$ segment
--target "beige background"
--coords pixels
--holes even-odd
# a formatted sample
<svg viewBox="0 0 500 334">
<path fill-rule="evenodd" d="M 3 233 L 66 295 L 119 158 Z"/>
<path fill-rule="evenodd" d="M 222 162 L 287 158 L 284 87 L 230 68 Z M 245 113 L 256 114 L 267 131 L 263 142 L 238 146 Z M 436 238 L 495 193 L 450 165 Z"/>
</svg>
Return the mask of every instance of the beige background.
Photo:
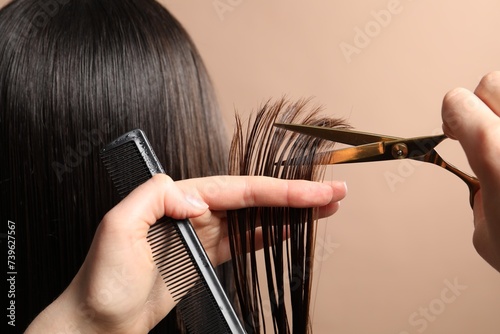
<svg viewBox="0 0 500 334">
<path fill-rule="evenodd" d="M 213 78 L 230 134 L 235 109 L 244 115 L 258 108 L 262 101 L 287 95 L 291 98 L 310 97 L 325 107 L 325 113 L 345 118 L 359 130 L 405 137 L 432 134 L 441 130 L 440 110 L 442 98 L 447 91 L 458 86 L 473 89 L 484 73 L 500 69 L 500 2 L 492 0 L 460 1 L 400 0 L 331 1 L 265 0 L 163 0 L 168 7 L 188 29 L 199 48 Z M 500 276 L 477 255 L 471 244 L 472 218 L 466 186 L 456 177 L 440 168 L 416 162 L 399 161 L 329 167 L 327 177 L 347 181 L 349 193 L 338 213 L 321 224 L 320 254 L 317 258 L 314 327 L 315 333 L 385 333 L 389 334 L 440 333 L 500 333 Z M 458 143 L 448 140 L 437 148 L 447 160 L 466 170 L 470 170 Z M 340 48 L 349 45 L 358 49 L 348 57 Z M 359 30 L 368 32 L 371 36 L 359 37 Z M 449 289 L 454 283 L 459 289 Z"/>
<path fill-rule="evenodd" d="M 235 108 L 245 115 L 270 97 L 277 98 L 285 94 L 293 98 L 313 96 L 316 103 L 324 105 L 326 113 L 346 118 L 359 130 L 402 136 L 428 135 L 441 130 L 440 108 L 444 93 L 458 85 L 473 89 L 484 73 L 500 69 L 500 2 L 492 0 L 458 1 L 403 0 L 399 1 L 375 0 L 356 1 L 240 0 L 201 1 L 189 0 L 167 0 L 163 1 L 186 27 L 199 47 L 213 78 L 231 133 Z M 500 276 L 479 257 L 471 245 L 472 220 L 467 187 L 457 177 L 437 167 L 404 161 L 338 166 L 329 169 L 329 177 L 348 181 L 349 193 L 338 213 L 323 224 L 323 254 L 316 272 L 318 280 L 314 317 L 314 332 L 351 334 L 366 333 L 403 334 L 426 333 L 500 333 Z M 449 140 L 437 147 L 446 159 L 468 171 L 468 164 L 458 143 Z M 343 43 L 363 47 L 348 60 L 339 47 Z M 371 30 L 370 43 L 355 40 L 357 28 L 364 30 L 367 26 Z M 392 9 L 391 18 L 378 25 L 372 13 Z M 463 288 L 454 294 L 447 290 L 446 280 Z M 385 179 L 399 175 L 400 182 L 391 185 Z"/>
</svg>

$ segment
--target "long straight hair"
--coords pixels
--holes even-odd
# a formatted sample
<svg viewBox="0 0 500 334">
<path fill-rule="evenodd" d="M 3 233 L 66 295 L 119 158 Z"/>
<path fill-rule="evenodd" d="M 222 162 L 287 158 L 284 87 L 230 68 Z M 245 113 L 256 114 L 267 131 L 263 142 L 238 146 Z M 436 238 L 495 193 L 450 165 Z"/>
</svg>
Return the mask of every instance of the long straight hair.
<svg viewBox="0 0 500 334">
<path fill-rule="evenodd" d="M 302 209 L 281 207 L 258 207 L 231 211 L 227 215 L 228 232 L 239 305 L 246 331 L 250 333 L 261 333 L 270 329 L 275 333 L 307 333 L 311 331 L 310 310 L 317 213 L 313 208 Z M 320 108 L 311 106 L 309 101 L 301 100 L 293 103 L 283 99 L 274 102 L 268 101 L 248 123 L 248 128 L 244 129 L 240 117 L 236 118 L 236 127 L 230 151 L 229 173 L 239 175 L 258 175 L 286 179 L 322 180 L 325 168 L 321 162 L 329 156 L 318 154 L 332 149 L 335 143 L 303 135 L 298 135 L 273 126 L 275 122 L 304 124 L 329 127 L 347 127 L 346 122 L 340 119 L 320 116 Z M 256 252 L 256 231 L 261 231 L 263 242 L 262 256 Z M 271 320 L 271 324 L 266 324 L 266 318 Z M 260 264 L 263 257 L 264 271 Z"/>
<path fill-rule="evenodd" d="M 102 217 L 118 200 L 98 155 L 100 147 L 135 127 L 145 131 L 168 174 L 175 179 L 221 174 L 226 173 L 227 149 L 227 136 L 221 129 L 221 119 L 207 72 L 192 41 L 176 19 L 155 0 L 60 0 L 54 1 L 18 0 L 10 3 L 0 11 L 0 154 L 2 163 L 0 181 L 2 225 L 9 220 L 16 225 L 16 290 L 16 328 L 25 328 L 33 318 L 57 297 L 70 282 L 83 262 L 96 228 Z M 157 332 L 165 331 L 165 327 L 158 326 Z"/>
</svg>

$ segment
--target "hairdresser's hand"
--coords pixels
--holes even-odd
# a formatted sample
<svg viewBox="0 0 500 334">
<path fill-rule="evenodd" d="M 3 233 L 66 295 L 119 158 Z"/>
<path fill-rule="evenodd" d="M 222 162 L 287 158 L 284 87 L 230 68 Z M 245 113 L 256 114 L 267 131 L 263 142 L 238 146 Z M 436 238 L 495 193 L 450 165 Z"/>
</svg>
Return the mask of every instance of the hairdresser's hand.
<svg viewBox="0 0 500 334">
<path fill-rule="evenodd" d="M 260 177 L 223 176 L 193 179 L 174 182 L 166 175 L 157 175 L 131 193 L 104 217 L 97 231 L 86 259 L 77 275 L 66 291 L 34 321 L 29 329 L 34 333 L 50 332 L 115 333 L 147 333 L 176 305 L 160 277 L 153 261 L 150 245 L 146 239 L 149 227 L 161 217 L 167 216 L 179 219 L 190 218 L 213 264 L 216 265 L 230 258 L 225 219 L 225 210 L 256 206 L 320 207 L 322 216 L 331 215 L 338 209 L 338 201 L 345 196 L 345 185 L 341 183 L 324 184 L 304 181 L 289 181 Z"/>
<path fill-rule="evenodd" d="M 450 137 L 459 140 L 465 151 L 472 169 L 480 180 L 481 189 L 475 197 L 474 206 L 474 217 L 475 229 L 473 239 L 474 246 L 480 255 L 495 268 L 500 272 L 500 72 L 493 72 L 483 77 L 474 93 L 462 88 L 454 89 L 445 96 L 442 109 L 443 125 L 444 132 Z"/>
</svg>

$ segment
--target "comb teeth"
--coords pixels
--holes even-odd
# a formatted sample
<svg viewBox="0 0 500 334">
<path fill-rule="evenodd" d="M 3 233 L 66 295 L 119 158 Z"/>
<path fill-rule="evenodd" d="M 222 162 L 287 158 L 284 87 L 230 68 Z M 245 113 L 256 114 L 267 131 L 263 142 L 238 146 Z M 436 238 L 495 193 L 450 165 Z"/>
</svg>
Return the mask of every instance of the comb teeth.
<svg viewBox="0 0 500 334">
<path fill-rule="evenodd" d="M 189 333 L 245 333 L 241 324 L 222 288 L 208 258 L 188 219 L 176 221 L 165 216 L 150 227 L 147 238 L 152 250 L 153 258 L 159 272 L 174 300 L 179 301 L 178 308 Z M 117 139 L 105 147 L 101 152 L 101 158 L 119 194 L 123 198 L 138 186 L 146 181 L 155 174 L 164 172 L 145 135 L 141 130 L 134 130 Z"/>
<path fill-rule="evenodd" d="M 152 225 L 148 233 L 147 239 L 151 246 L 154 260 L 162 277 L 175 301 L 177 301 L 188 291 L 192 284 L 200 278 L 199 273 L 194 266 L 189 252 L 187 250 L 185 244 L 180 236 L 179 230 L 177 226 L 172 220 L 165 217 Z M 183 284 L 179 282 L 188 282 Z"/>
<path fill-rule="evenodd" d="M 117 148 L 108 150 L 107 153 L 102 155 L 102 160 L 108 172 L 119 195 L 123 198 L 129 194 L 134 189 L 149 179 L 153 175 L 141 155 L 137 154 L 138 150 L 137 144 L 133 141 L 129 141 L 124 143 Z"/>
<path fill-rule="evenodd" d="M 185 319 L 190 319 L 185 324 L 187 328 L 187 332 L 195 334 L 217 333 L 244 333 L 241 331 L 231 331 L 228 326 L 228 325 L 218 313 L 222 311 L 224 312 L 228 310 L 219 310 L 218 306 L 210 307 L 206 307 L 209 305 L 213 305 L 214 302 L 210 294 L 203 293 L 206 291 L 206 287 L 203 281 L 198 280 L 190 290 L 188 296 L 182 300 L 178 305 L 180 312 Z"/>
<path fill-rule="evenodd" d="M 178 306 L 188 332 L 193 334 L 216 333 L 233 333 L 220 313 L 221 311 L 215 299 L 211 293 L 207 293 L 209 287 L 197 267 L 193 265 L 194 261 L 193 257 L 180 233 L 178 224 L 170 218 L 165 217 L 152 225 L 147 238 L 153 253 L 153 258 L 166 285 L 174 300 L 179 301 Z"/>
</svg>

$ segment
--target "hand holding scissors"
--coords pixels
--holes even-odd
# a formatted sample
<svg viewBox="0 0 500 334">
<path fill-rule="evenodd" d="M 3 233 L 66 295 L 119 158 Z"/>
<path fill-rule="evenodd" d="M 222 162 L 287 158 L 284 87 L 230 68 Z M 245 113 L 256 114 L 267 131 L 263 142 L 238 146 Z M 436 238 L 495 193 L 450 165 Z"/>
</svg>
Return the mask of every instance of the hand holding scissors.
<svg viewBox="0 0 500 334">
<path fill-rule="evenodd" d="M 308 135 L 353 145 L 355 147 L 324 153 L 328 155 L 323 161 L 330 164 L 356 162 L 378 161 L 407 158 L 435 164 L 455 174 L 468 185 L 470 193 L 470 201 L 474 214 L 474 229 L 473 243 L 479 254 L 498 271 L 500 271 L 500 71 L 487 74 L 481 81 L 474 92 L 461 88 L 454 89 L 445 96 L 442 109 L 444 135 L 412 138 L 402 138 L 364 133 L 348 130 L 321 128 L 310 128 L 289 124 L 275 124 L 277 126 Z M 457 139 L 464 149 L 472 169 L 478 178 L 470 176 L 444 161 L 434 149 L 445 138 Z"/>
<path fill-rule="evenodd" d="M 477 251 L 487 262 L 500 271 L 500 72 L 496 71 L 484 76 L 474 92 L 462 88 L 458 88 L 451 91 L 444 97 L 442 112 L 444 133 L 449 137 L 458 140 L 463 147 L 472 169 L 477 176 L 481 183 L 481 189 L 475 198 L 474 213 L 474 223 L 475 227 L 473 239 L 473 243 Z"/>
</svg>

